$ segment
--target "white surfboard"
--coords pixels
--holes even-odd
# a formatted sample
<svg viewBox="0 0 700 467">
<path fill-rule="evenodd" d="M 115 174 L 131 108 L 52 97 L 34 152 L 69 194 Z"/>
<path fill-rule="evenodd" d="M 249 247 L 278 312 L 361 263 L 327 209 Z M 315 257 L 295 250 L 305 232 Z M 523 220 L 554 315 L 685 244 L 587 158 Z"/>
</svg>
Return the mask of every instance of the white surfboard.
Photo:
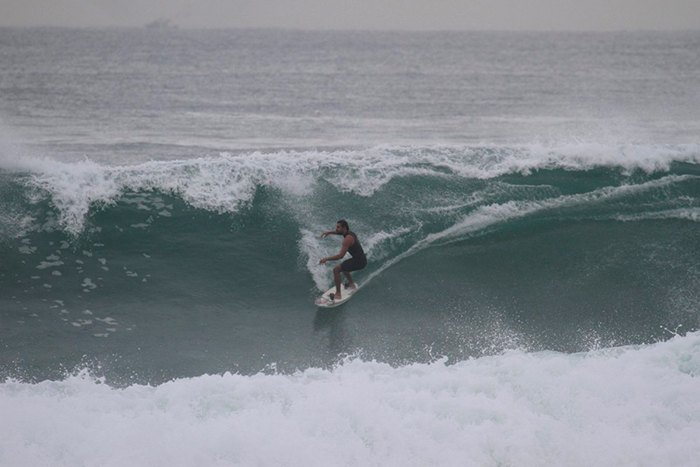
<svg viewBox="0 0 700 467">
<path fill-rule="evenodd" d="M 329 308 L 336 307 L 345 303 L 350 299 L 359 288 L 359 285 L 356 289 L 346 288 L 343 284 L 341 289 L 342 298 L 338 300 L 331 299 L 331 294 L 335 294 L 336 290 L 335 284 L 320 297 L 316 299 L 315 304 L 320 307 Z"/>
</svg>

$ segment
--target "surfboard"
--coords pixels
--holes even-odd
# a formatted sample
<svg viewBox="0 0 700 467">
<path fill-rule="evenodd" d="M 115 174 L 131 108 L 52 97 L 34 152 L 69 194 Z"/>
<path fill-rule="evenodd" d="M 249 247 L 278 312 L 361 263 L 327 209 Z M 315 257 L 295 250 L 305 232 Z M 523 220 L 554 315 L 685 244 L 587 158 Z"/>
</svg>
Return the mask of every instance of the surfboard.
<svg viewBox="0 0 700 467">
<path fill-rule="evenodd" d="M 334 285 L 320 297 L 315 300 L 315 304 L 320 307 L 327 308 L 331 308 L 339 306 L 345 303 L 356 293 L 359 288 L 358 285 L 356 289 L 346 288 L 343 284 L 342 294 L 342 298 L 339 300 L 334 300 L 329 296 L 333 293 L 334 295 L 336 291 L 335 285 Z"/>
</svg>

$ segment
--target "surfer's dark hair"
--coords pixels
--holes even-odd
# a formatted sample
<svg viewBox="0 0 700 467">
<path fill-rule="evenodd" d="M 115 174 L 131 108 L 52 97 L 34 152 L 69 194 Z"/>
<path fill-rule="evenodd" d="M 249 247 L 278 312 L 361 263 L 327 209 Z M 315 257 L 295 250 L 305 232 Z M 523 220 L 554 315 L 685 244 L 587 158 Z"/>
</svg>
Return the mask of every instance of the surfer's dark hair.
<svg viewBox="0 0 700 467">
<path fill-rule="evenodd" d="M 349 230 L 349 226 L 346 220 L 342 219 L 336 222 L 341 225 L 342 228 L 345 228 Z"/>
</svg>

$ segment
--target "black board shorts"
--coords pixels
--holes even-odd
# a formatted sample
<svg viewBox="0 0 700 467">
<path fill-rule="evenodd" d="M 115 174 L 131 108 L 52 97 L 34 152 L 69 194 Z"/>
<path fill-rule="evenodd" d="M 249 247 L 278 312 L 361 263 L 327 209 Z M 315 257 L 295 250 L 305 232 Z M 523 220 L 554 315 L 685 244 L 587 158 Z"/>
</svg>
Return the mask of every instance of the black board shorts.
<svg viewBox="0 0 700 467">
<path fill-rule="evenodd" d="M 359 270 L 363 269 L 366 265 L 367 261 L 366 257 L 359 258 L 353 257 L 341 263 L 341 271 L 346 272 L 350 272 Z"/>
</svg>

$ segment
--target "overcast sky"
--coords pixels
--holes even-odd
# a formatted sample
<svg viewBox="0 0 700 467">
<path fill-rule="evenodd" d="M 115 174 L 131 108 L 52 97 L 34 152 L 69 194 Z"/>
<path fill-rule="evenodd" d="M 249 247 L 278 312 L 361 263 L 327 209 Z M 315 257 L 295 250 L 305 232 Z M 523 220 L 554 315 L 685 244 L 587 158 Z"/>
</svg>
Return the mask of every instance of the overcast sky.
<svg viewBox="0 0 700 467">
<path fill-rule="evenodd" d="M 0 0 L 0 25 L 5 26 L 142 26 L 158 18 L 168 19 L 180 27 L 271 27 L 313 29 L 388 29 L 433 30 L 493 29 L 500 30 L 561 30 L 700 29 L 700 0 Z"/>
</svg>

